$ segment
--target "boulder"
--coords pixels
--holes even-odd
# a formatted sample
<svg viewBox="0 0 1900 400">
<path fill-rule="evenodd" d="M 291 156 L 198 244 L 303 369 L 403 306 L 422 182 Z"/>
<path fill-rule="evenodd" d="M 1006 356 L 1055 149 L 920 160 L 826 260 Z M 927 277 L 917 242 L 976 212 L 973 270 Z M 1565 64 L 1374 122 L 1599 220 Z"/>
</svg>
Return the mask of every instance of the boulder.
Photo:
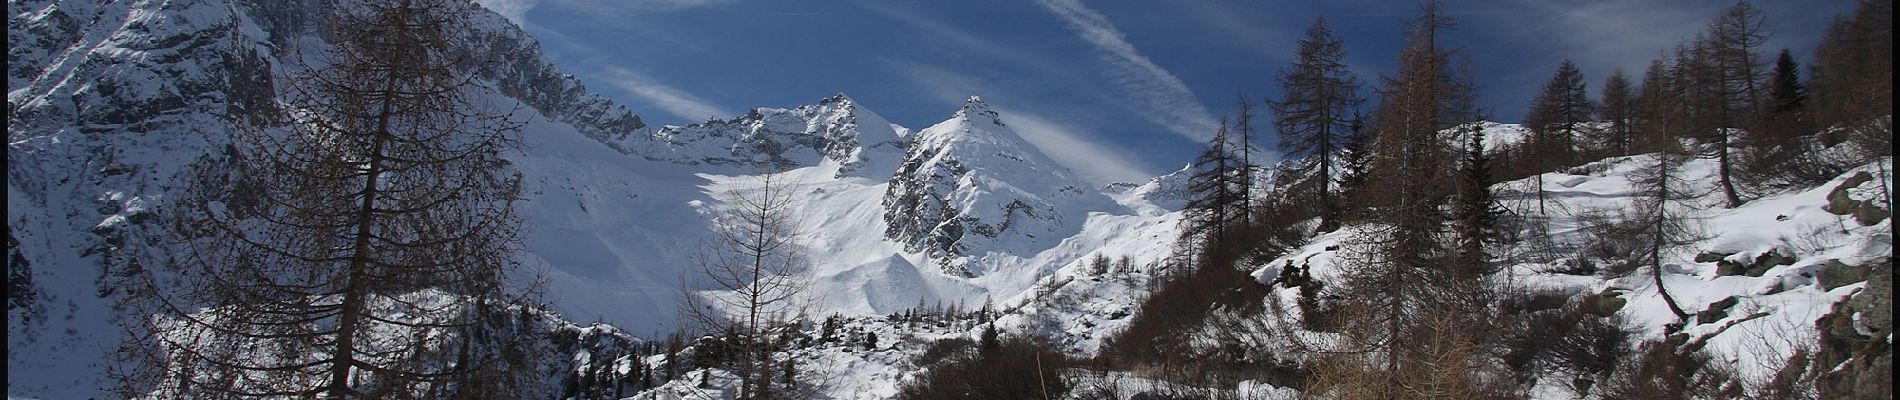
<svg viewBox="0 0 1900 400">
<path fill-rule="evenodd" d="M 1837 215 L 1851 216 L 1863 225 L 1871 226 L 1885 220 L 1889 212 L 1875 201 L 1854 199 L 1850 192 L 1851 189 L 1857 188 L 1873 179 L 1872 175 L 1863 171 L 1850 177 L 1840 185 L 1835 187 L 1827 196 L 1828 203 L 1822 208 Z"/>
<path fill-rule="evenodd" d="M 1837 259 L 1829 259 L 1816 272 L 1816 278 L 1825 290 L 1832 290 L 1840 287 L 1867 280 L 1868 268 L 1864 266 L 1858 266 L 1846 264 Z"/>
<path fill-rule="evenodd" d="M 1796 260 L 1792 255 L 1783 255 L 1780 249 L 1766 251 L 1750 260 L 1742 261 L 1735 261 L 1733 255 L 1724 255 L 1713 260 L 1717 265 L 1716 276 L 1730 276 L 1741 275 L 1753 277 L 1760 277 L 1773 267 L 1793 264 Z M 1706 260 L 1721 255 L 1718 253 L 1701 253 L 1695 258 L 1699 262 L 1711 262 Z"/>
<path fill-rule="evenodd" d="M 1607 318 L 1613 315 L 1627 304 L 1627 300 L 1620 297 L 1622 293 L 1610 289 L 1606 289 L 1601 292 L 1584 295 L 1580 300 L 1579 310 L 1589 314 Z"/>
<path fill-rule="evenodd" d="M 1697 323 L 1702 324 L 1707 324 L 1719 321 L 1728 317 L 1728 310 L 1739 303 L 1739 299 L 1734 296 L 1730 296 L 1710 304 L 1702 311 L 1697 314 Z"/>
</svg>

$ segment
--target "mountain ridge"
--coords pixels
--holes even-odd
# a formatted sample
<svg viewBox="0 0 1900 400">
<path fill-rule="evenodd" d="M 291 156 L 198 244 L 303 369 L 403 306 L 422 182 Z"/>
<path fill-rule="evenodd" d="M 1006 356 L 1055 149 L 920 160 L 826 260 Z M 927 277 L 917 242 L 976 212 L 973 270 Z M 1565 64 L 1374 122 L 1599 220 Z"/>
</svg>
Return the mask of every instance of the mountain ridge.
<svg viewBox="0 0 1900 400">
<path fill-rule="evenodd" d="M 702 124 L 652 129 L 627 109 L 590 91 L 541 56 L 537 41 L 497 14 L 468 5 L 450 43 L 467 57 L 460 66 L 484 83 L 475 89 L 481 99 L 526 121 L 521 152 L 508 157 L 524 178 L 522 213 L 529 218 L 522 261 L 546 273 L 555 308 L 569 318 L 609 321 L 633 331 L 670 330 L 677 325 L 671 311 L 709 224 L 705 214 L 725 203 L 718 183 L 772 169 L 807 176 L 810 202 L 836 201 L 837 221 L 812 221 L 842 243 L 860 243 L 875 251 L 850 257 L 863 263 L 822 266 L 833 291 L 899 281 L 916 283 L 826 304 L 852 315 L 878 315 L 913 306 L 920 296 L 950 303 L 1017 297 L 1041 276 L 1079 258 L 1084 250 L 1061 244 L 1082 233 L 1090 214 L 1061 205 L 1062 198 L 1083 198 L 1088 210 L 1115 211 L 1118 207 L 1010 132 L 1005 160 L 1033 165 L 1035 181 L 1011 182 L 980 173 L 983 190 L 958 193 L 968 214 L 997 218 L 970 223 L 1005 238 L 1039 227 L 1031 246 L 972 245 L 952 263 L 984 265 L 985 278 L 945 274 L 935 266 L 945 258 L 884 245 L 886 188 L 919 133 L 897 126 L 842 93 L 790 108 L 758 107 L 743 115 Z M 323 17 L 339 4 L 323 1 L 192 0 L 161 3 L 10 1 L 10 42 L 31 44 L 10 49 L 8 222 L 10 269 L 20 290 L 9 291 L 9 370 L 17 375 L 9 391 L 67 398 L 103 386 L 99 368 L 106 356 L 48 357 L 114 347 L 122 321 L 113 308 L 120 289 L 110 276 L 170 253 L 165 211 L 198 171 L 228 163 L 229 134 L 251 114 L 279 107 L 295 55 L 325 47 Z M 1037 209 L 1040 217 L 1003 208 L 1004 203 Z M 990 164 L 990 153 L 959 158 L 975 164 Z M 982 110 L 960 109 L 953 118 L 979 118 Z M 1049 182 L 1069 192 L 1041 191 Z"/>
</svg>

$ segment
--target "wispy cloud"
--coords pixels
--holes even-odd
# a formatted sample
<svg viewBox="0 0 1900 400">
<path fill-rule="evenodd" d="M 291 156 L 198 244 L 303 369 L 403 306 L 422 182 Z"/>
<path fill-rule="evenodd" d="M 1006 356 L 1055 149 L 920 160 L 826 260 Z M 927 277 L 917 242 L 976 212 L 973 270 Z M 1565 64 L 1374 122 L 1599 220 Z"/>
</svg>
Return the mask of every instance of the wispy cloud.
<svg viewBox="0 0 1900 400">
<path fill-rule="evenodd" d="M 1269 15 L 1270 20 L 1264 23 L 1259 16 L 1244 9 L 1249 3 L 1187 1 L 1178 5 L 1181 10 L 1194 18 L 1194 22 L 1213 29 L 1227 36 L 1231 42 L 1255 53 L 1275 59 L 1291 58 L 1297 46 L 1297 38 L 1303 37 L 1303 25 L 1285 23 L 1287 18 L 1275 15 Z"/>
<path fill-rule="evenodd" d="M 1005 102 L 1019 97 L 972 77 L 935 66 L 909 62 L 891 61 L 891 65 L 901 74 L 915 84 L 928 96 L 947 103 L 959 103 L 973 95 L 989 95 L 993 106 L 1002 114 L 1002 120 L 1024 139 L 1055 161 L 1091 183 L 1098 185 L 1117 182 L 1139 182 L 1156 175 L 1134 165 L 1129 161 L 1139 159 L 1131 154 L 1099 144 L 1074 124 L 1048 117 L 1050 114 L 1032 106 L 1026 107 L 999 105 L 996 98 Z"/>
<path fill-rule="evenodd" d="M 1619 66 L 1632 73 L 1640 73 L 1647 63 L 1661 52 L 1689 39 L 1702 30 L 1715 15 L 1710 9 L 1699 7 L 1664 7 L 1652 2 L 1602 1 L 1559 6 L 1530 2 L 1531 7 L 1539 8 L 1533 15 L 1545 15 L 1548 19 L 1538 24 L 1553 33 L 1563 34 L 1537 35 L 1558 41 L 1558 45 L 1572 50 L 1572 59 L 1582 64 L 1588 72 L 1605 73 Z M 1554 60 L 1547 70 L 1537 71 L 1545 73 L 1556 70 Z"/>
<path fill-rule="evenodd" d="M 694 95 L 687 91 L 653 78 L 639 71 L 619 66 L 610 62 L 597 60 L 610 60 L 606 53 L 589 43 L 554 30 L 536 29 L 535 34 L 543 44 L 557 46 L 574 55 L 578 59 L 591 61 L 576 63 L 586 73 L 582 75 L 588 83 L 602 83 L 632 96 L 634 100 L 689 121 L 703 121 L 708 118 L 736 115 L 728 108 Z M 480 0 L 500 2 L 530 2 L 538 0 Z M 639 112 L 638 104 L 626 104 Z M 532 29 L 531 24 L 521 24 Z M 581 71 L 567 70 L 571 73 Z"/>
<path fill-rule="evenodd" d="M 1044 71 L 1053 73 L 1067 69 L 1057 61 L 1041 53 L 1026 51 L 1013 47 L 1003 46 L 965 30 L 906 8 L 897 6 L 893 3 L 881 2 L 870 2 L 861 4 L 865 8 L 896 20 L 905 26 L 925 33 L 925 37 L 945 41 L 962 49 L 972 51 L 986 59 L 1022 64 L 1040 71 Z"/>
<path fill-rule="evenodd" d="M 1180 135 L 1198 140 L 1210 136 L 1216 120 L 1182 80 L 1153 62 L 1126 40 L 1125 35 L 1101 14 L 1081 4 L 1079 0 L 1038 0 L 1038 4 L 1065 20 L 1078 35 L 1101 51 L 1110 69 L 1109 74 L 1115 85 L 1131 100 L 1138 103 L 1140 107 L 1154 111 L 1144 114 L 1145 118 Z"/>
<path fill-rule="evenodd" d="M 721 107 L 678 88 L 662 83 L 636 71 L 616 66 L 600 67 L 601 76 L 606 79 L 607 84 L 633 95 L 668 113 L 692 121 L 702 120 L 706 118 L 735 115 L 727 112 L 725 107 Z"/>
<path fill-rule="evenodd" d="M 998 109 L 1002 119 L 1027 141 L 1039 148 L 1053 159 L 1093 184 L 1102 185 L 1118 182 L 1129 182 L 1140 183 L 1156 175 L 1135 167 L 1124 161 L 1134 159 L 1132 155 L 1106 147 L 1088 139 L 1074 127 L 1049 119 L 1040 114 L 1007 108 Z"/>
</svg>

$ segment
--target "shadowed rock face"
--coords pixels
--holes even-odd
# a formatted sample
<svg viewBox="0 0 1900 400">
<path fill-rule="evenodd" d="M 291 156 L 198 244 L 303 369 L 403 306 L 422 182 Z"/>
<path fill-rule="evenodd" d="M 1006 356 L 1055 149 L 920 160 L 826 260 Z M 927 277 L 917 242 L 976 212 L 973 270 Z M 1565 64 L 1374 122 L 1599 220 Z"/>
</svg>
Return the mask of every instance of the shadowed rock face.
<svg viewBox="0 0 1900 400">
<path fill-rule="evenodd" d="M 188 0 L 164 2 L 29 1 L 10 3 L 9 34 L 9 192 L 26 200 L 38 212 L 9 222 L 9 229 L 28 235 L 47 234 L 46 229 L 80 233 L 87 245 L 80 257 L 103 256 L 108 269 L 124 264 L 122 253 L 141 251 L 152 238 L 168 236 L 167 228 L 137 217 L 166 206 L 176 190 L 189 186 L 184 177 L 192 169 L 219 170 L 232 132 L 242 124 L 267 122 L 263 117 L 276 113 L 285 87 L 282 77 L 296 75 L 304 57 L 316 57 L 329 34 L 328 16 L 339 4 L 329 0 Z M 466 56 L 456 63 L 495 93 L 520 100 L 535 113 L 570 126 L 589 137 L 623 149 L 622 140 L 637 139 L 645 124 L 627 109 L 593 93 L 543 59 L 536 41 L 500 16 L 466 2 L 462 20 L 452 24 L 448 53 Z M 30 242 L 16 254 L 46 254 Z M 48 222 L 46 227 L 21 221 Z"/>
<path fill-rule="evenodd" d="M 929 253 L 947 275 L 976 276 L 982 272 L 970 268 L 968 256 L 981 255 L 984 251 L 1010 249 L 1013 254 L 1030 254 L 1076 232 L 1089 211 L 1104 211 L 1117 207 L 1104 195 L 1079 180 L 1017 135 L 1001 116 L 979 98 L 972 98 L 949 120 L 920 131 L 892 177 L 883 202 L 887 239 L 904 244 L 909 251 Z"/>
<path fill-rule="evenodd" d="M 1892 260 L 1888 258 L 1867 266 L 1866 287 L 1845 301 L 1837 304 L 1834 312 L 1815 322 L 1820 334 L 1820 350 L 1816 357 L 1825 371 L 1817 384 L 1821 398 L 1860 399 L 1888 399 L 1892 392 L 1892 343 L 1888 342 L 1892 329 Z"/>
</svg>

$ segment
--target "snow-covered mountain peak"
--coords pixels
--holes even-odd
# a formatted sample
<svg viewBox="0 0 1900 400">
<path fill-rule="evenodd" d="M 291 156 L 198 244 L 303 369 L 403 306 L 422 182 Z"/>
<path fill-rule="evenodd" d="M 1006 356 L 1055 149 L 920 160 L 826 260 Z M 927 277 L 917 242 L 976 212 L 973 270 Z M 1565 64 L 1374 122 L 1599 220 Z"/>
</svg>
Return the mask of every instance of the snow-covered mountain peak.
<svg viewBox="0 0 1900 400">
<path fill-rule="evenodd" d="M 964 120 L 973 122 L 986 122 L 993 125 L 1002 126 L 1006 126 L 1002 121 L 998 112 L 990 106 L 979 96 L 970 96 L 954 115 L 952 120 Z"/>
<path fill-rule="evenodd" d="M 751 109 L 743 116 L 683 126 L 667 126 L 654 133 L 637 153 L 652 160 L 692 165 L 738 166 L 759 170 L 781 170 L 830 162 L 840 163 L 839 174 L 879 178 L 893 169 L 896 160 L 908 143 L 906 130 L 889 122 L 841 92 L 812 104 L 787 109 L 763 107 Z"/>
<path fill-rule="evenodd" d="M 949 119 L 918 132 L 891 180 L 884 202 L 888 239 L 905 244 L 908 250 L 931 254 L 948 274 L 979 276 L 982 268 L 972 268 L 965 257 L 993 250 L 1028 255 L 1074 233 L 1088 212 L 1123 209 L 1020 137 L 995 111 L 978 97 L 972 97 Z"/>
<path fill-rule="evenodd" d="M 1188 181 L 1194 172 L 1193 165 L 1189 164 L 1173 172 L 1152 178 L 1146 182 L 1140 184 L 1124 182 L 1111 184 L 1104 188 L 1105 193 L 1124 206 L 1143 215 L 1158 215 L 1181 210 L 1192 195 L 1189 189 Z"/>
</svg>

